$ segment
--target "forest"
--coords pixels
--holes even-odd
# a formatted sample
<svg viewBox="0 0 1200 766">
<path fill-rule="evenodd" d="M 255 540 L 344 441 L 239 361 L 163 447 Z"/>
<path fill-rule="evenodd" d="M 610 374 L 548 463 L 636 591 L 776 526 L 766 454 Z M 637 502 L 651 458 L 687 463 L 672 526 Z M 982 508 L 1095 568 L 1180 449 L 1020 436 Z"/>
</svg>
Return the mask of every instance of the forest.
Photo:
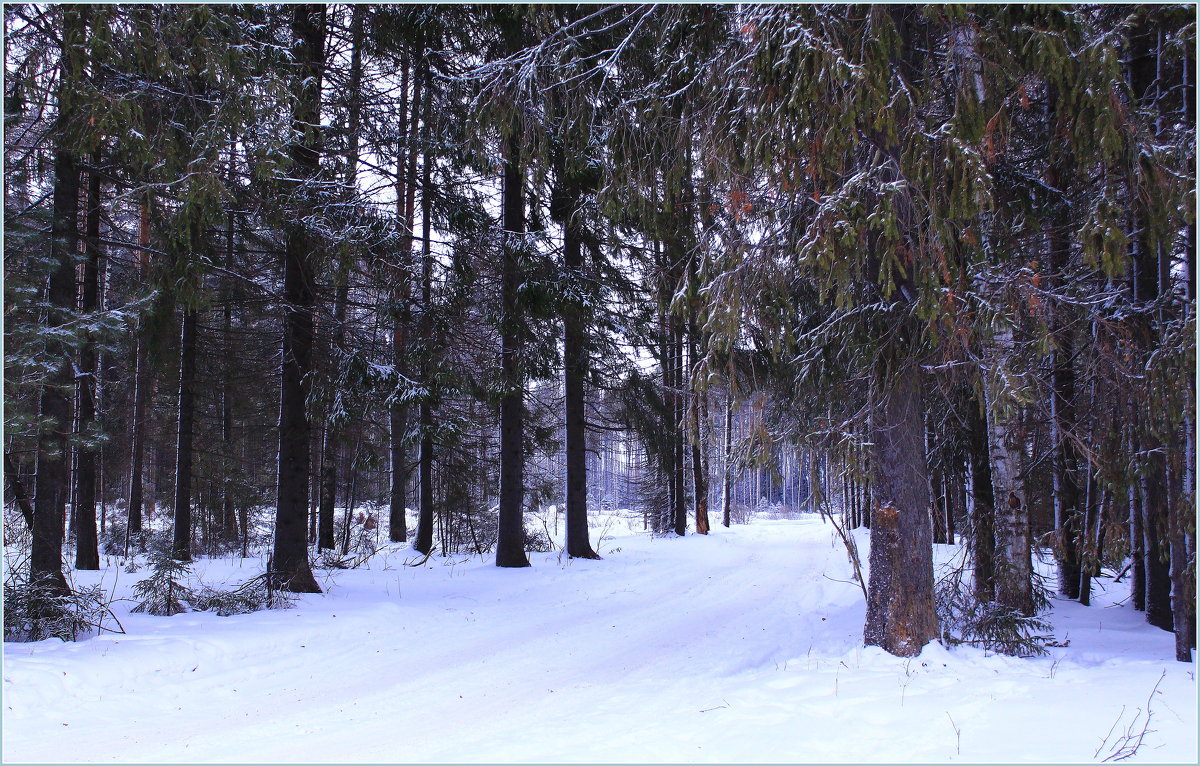
<svg viewBox="0 0 1200 766">
<path fill-rule="evenodd" d="M 1019 657 L 1045 650 L 1041 618 L 1051 597 L 1090 604 L 1100 577 L 1114 578 L 1145 623 L 1174 634 L 1175 659 L 1191 664 L 1195 640 L 1195 7 L 1190 5 L 88 5 L 4 5 L 4 306 L 5 642 L 77 637 L 81 573 L 141 559 L 161 578 L 212 557 L 251 558 L 269 600 L 323 591 L 318 572 L 354 566 L 358 552 L 395 544 L 417 564 L 466 553 L 512 569 L 559 545 L 570 559 L 599 559 L 596 514 L 627 510 L 633 528 L 660 539 L 718 533 L 755 515 L 815 513 L 836 532 L 867 603 L 860 642 L 905 658 L 946 637 L 952 615 L 962 638 Z M 954 543 L 966 553 L 952 589 L 935 577 L 935 548 Z"/>
</svg>

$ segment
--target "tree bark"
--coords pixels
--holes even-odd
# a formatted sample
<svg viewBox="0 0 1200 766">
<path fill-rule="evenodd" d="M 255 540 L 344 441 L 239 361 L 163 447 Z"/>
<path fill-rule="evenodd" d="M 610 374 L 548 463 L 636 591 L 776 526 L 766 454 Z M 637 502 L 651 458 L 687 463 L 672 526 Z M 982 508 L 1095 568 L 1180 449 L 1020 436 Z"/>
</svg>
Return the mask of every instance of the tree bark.
<svg viewBox="0 0 1200 766">
<path fill-rule="evenodd" d="M 1174 620 L 1172 612 L 1168 541 L 1164 540 L 1168 518 L 1164 473 L 1156 470 L 1149 475 L 1141 477 L 1139 490 L 1142 498 L 1142 516 L 1141 523 L 1145 585 L 1145 609 L 1147 622 L 1164 630 L 1174 630 Z M 1146 460 L 1152 468 L 1161 469 L 1162 462 L 1151 457 Z"/>
<path fill-rule="evenodd" d="M 995 515 L 995 547 L 994 551 L 996 602 L 1028 617 L 1035 613 L 1032 584 L 1032 545 L 1023 479 L 1024 435 L 1020 405 L 1007 399 L 1004 391 L 1002 369 L 1008 362 L 1013 346 L 1012 330 L 1007 327 L 997 331 L 990 368 L 985 371 L 984 391 L 987 414 L 987 432 Z"/>
<path fill-rule="evenodd" d="M 353 199 L 356 189 L 361 109 L 362 52 L 364 28 L 364 10 L 362 5 L 354 5 L 351 9 L 351 22 L 350 67 L 347 87 L 348 97 L 346 172 L 346 193 Z M 318 549 L 327 550 L 334 548 L 333 531 L 334 506 L 338 481 L 338 467 L 342 456 L 344 419 L 339 413 L 333 413 L 324 431 L 318 509 Z M 354 258 L 354 243 L 346 242 L 340 246 L 335 282 L 334 320 L 331 335 L 331 348 L 338 359 L 336 366 L 345 352 L 345 328 L 349 290 L 349 277 Z"/>
<path fill-rule="evenodd" d="M 523 174 L 520 141 L 515 130 L 506 142 L 503 191 L 503 228 L 501 310 L 501 382 L 503 389 L 500 399 L 500 471 L 499 508 L 496 565 L 502 567 L 524 567 L 530 565 L 524 550 L 523 506 L 524 500 L 524 460 L 523 437 L 524 407 L 524 381 L 520 363 L 523 346 L 522 318 L 518 292 L 522 277 L 521 237 L 524 233 L 525 221 L 523 193 Z"/>
<path fill-rule="evenodd" d="M 403 226 L 409 233 L 400 249 L 402 257 L 411 257 L 417 175 L 417 152 L 415 146 L 423 102 L 422 98 L 428 84 L 427 62 L 422 59 L 421 71 L 413 75 L 413 91 L 410 121 L 406 123 L 403 107 L 400 118 L 404 146 L 399 156 L 397 170 L 399 174 L 397 204 L 403 206 L 398 212 Z M 404 439 L 408 428 L 408 405 L 394 403 L 389 413 L 391 442 L 390 501 L 390 539 L 395 543 L 407 538 L 406 518 L 407 446 Z M 411 277 L 405 269 L 399 277 L 397 291 L 399 307 L 394 317 L 393 332 L 393 360 L 397 370 L 405 370 L 410 316 L 408 304 L 411 293 Z M 433 549 L 433 508 L 431 500 L 427 510 L 418 504 L 417 528 L 412 548 L 427 556 Z M 428 493 L 432 499 L 432 472 L 418 489 L 418 493 Z M 407 65 L 402 73 L 402 89 L 407 85 L 408 69 Z M 423 190 L 422 209 L 426 207 L 427 190 Z M 427 450 L 428 458 L 432 460 L 432 453 Z"/>
<path fill-rule="evenodd" d="M 79 430 L 85 440 L 78 450 L 75 478 L 76 482 L 76 555 L 75 568 L 81 570 L 99 570 L 98 540 L 96 516 L 98 451 L 90 442 L 95 435 L 96 419 L 97 356 L 95 339 L 89 336 L 80 351 L 79 374 L 76 379 L 78 409 L 77 418 Z M 86 227 L 82 311 L 87 315 L 99 310 L 99 281 L 102 253 L 99 241 L 102 187 L 99 172 L 89 172 L 88 203 L 85 220 Z M 92 161 L 99 167 L 101 159 L 98 151 Z"/>
<path fill-rule="evenodd" d="M 191 557 L 193 436 L 198 313 L 194 308 L 186 308 L 183 315 L 180 340 L 180 359 L 176 464 L 176 482 L 174 500 L 174 518 L 172 548 L 172 556 L 179 561 L 190 561 Z"/>
<path fill-rule="evenodd" d="M 930 499 L 920 395 L 919 367 L 910 366 L 900 371 L 886 390 L 872 417 L 873 465 L 876 505 L 872 524 L 867 611 L 864 644 L 878 646 L 897 656 L 914 656 L 939 635 L 933 595 L 932 533 L 929 513 Z"/>
<path fill-rule="evenodd" d="M 67 394 L 73 383 L 72 361 L 66 344 L 48 332 L 45 342 L 46 355 L 58 363 L 41 386 L 38 413 L 45 426 L 38 439 L 31 555 L 31 580 L 44 582 L 51 589 L 64 593 L 68 591 L 63 571 L 62 551 L 67 488 L 67 464 L 69 457 L 69 433 L 72 427 L 72 403 Z M 73 116 L 72 84 L 80 74 L 77 52 L 84 35 L 84 25 L 78 9 L 64 7 L 63 35 L 61 61 L 58 130 L 53 160 L 54 172 L 50 252 L 53 269 L 48 279 L 46 325 L 50 331 L 66 323 L 75 307 L 75 264 L 79 234 L 77 225 L 80 178 L 76 157 L 68 146 L 64 133 Z"/>
<path fill-rule="evenodd" d="M 600 558 L 590 546 L 588 524 L 587 493 L 586 406 L 585 384 L 588 360 L 585 342 L 584 310 L 582 306 L 572 303 L 563 314 L 564 339 L 565 445 L 566 479 L 566 553 L 572 557 L 594 559 Z M 581 283 L 584 267 L 579 226 L 575 216 L 578 206 L 578 196 L 572 195 L 573 199 L 564 225 L 564 268 L 570 281 Z"/>
<path fill-rule="evenodd" d="M 722 487 L 722 525 L 728 528 L 731 523 L 731 492 L 732 478 L 731 474 L 733 461 L 732 453 L 733 413 L 733 386 L 732 375 L 730 375 L 724 413 L 724 441 Z"/>
<path fill-rule="evenodd" d="M 310 469 L 310 428 L 306 405 L 312 367 L 314 287 L 312 256 L 317 244 L 297 216 L 286 228 L 283 261 L 283 296 L 285 303 L 280 400 L 277 511 L 270 576 L 277 588 L 294 592 L 320 592 L 307 558 L 306 522 Z M 290 146 L 294 180 L 289 187 L 304 213 L 311 213 L 310 189 L 305 188 L 319 173 L 319 139 L 318 135 L 325 34 L 325 5 L 297 5 L 292 7 L 292 27 L 295 41 L 293 58 L 297 65 L 293 130 L 296 139 Z"/>
<path fill-rule="evenodd" d="M 139 551 L 142 545 L 143 508 L 145 501 L 143 490 L 143 479 L 145 471 L 145 460 L 147 405 L 152 384 L 150 371 L 144 321 L 135 338 L 134 361 L 134 386 L 131 418 L 132 422 L 130 472 L 125 549 L 127 554 L 130 538 L 136 539 Z M 140 273 L 145 277 L 149 270 L 151 199 L 148 192 L 140 207 L 138 235 Z"/>
</svg>

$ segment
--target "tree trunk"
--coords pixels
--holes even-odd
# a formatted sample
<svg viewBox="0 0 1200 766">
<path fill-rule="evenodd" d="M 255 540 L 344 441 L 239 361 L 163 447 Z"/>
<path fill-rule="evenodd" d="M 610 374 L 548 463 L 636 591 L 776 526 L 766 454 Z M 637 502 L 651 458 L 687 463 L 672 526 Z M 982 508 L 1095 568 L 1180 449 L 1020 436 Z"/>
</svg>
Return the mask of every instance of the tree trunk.
<svg viewBox="0 0 1200 766">
<path fill-rule="evenodd" d="M 1059 593 L 1066 598 L 1078 598 L 1081 572 L 1080 551 L 1082 536 L 1082 516 L 1078 475 L 1080 462 L 1074 442 L 1076 381 L 1073 363 L 1074 336 L 1070 324 L 1070 307 L 1064 303 L 1051 303 L 1049 313 L 1049 330 L 1052 342 L 1051 353 L 1051 394 L 1052 472 L 1054 495 L 1055 549 Z M 1056 292 L 1061 285 L 1069 264 L 1070 244 L 1066 235 L 1071 224 L 1066 210 L 1054 215 L 1046 237 L 1050 268 L 1049 290 Z M 1053 188 L 1069 188 L 1070 181 L 1058 167 L 1052 165 L 1046 175 L 1048 184 Z M 1049 99 L 1051 103 L 1049 121 L 1053 124 L 1057 106 L 1057 89 L 1052 87 Z"/>
<path fill-rule="evenodd" d="M 301 214 L 286 227 L 283 260 L 283 297 L 285 302 L 280 405 L 278 475 L 276 524 L 270 575 L 276 587 L 294 592 L 321 592 L 308 563 L 305 528 L 310 472 L 310 429 L 306 403 L 312 367 L 314 286 L 313 260 L 316 243 L 300 222 Z M 325 34 L 325 5 L 297 5 L 293 7 L 294 60 L 299 70 L 294 83 L 296 101 L 292 127 L 297 139 L 290 147 L 295 181 L 289 183 L 291 193 L 304 199 L 300 204 L 304 213 L 311 211 L 311 189 L 305 188 L 319 173 L 319 138 L 318 133 Z"/>
<path fill-rule="evenodd" d="M 731 473 L 733 461 L 732 457 L 733 407 L 733 383 L 731 374 L 728 388 L 724 416 L 724 453 L 722 483 L 722 525 L 728 528 L 731 523 L 731 490 L 732 478 Z"/>
<path fill-rule="evenodd" d="M 696 534 L 707 535 L 711 529 L 708 514 L 709 493 L 708 468 L 702 424 L 709 422 L 707 390 L 698 390 L 695 384 L 695 376 L 689 375 L 689 383 L 691 390 L 690 415 L 690 429 L 691 461 L 693 480 L 696 529 Z M 699 353 L 700 342 L 694 305 L 690 312 L 688 328 L 689 342 L 689 355 L 692 366 L 696 366 Z M 690 276 L 695 280 L 695 270 L 693 264 Z"/>
<path fill-rule="evenodd" d="M 432 210 L 431 157 L 427 151 L 422 169 L 422 226 L 423 238 L 422 247 L 421 320 L 419 326 L 421 353 L 420 377 L 426 395 L 421 398 L 418 410 L 418 419 L 420 431 L 418 447 L 418 520 L 417 539 L 412 547 L 422 553 L 429 554 L 433 547 L 433 526 L 435 522 L 434 485 L 434 458 L 435 454 L 433 401 L 431 396 L 433 385 L 433 359 L 435 352 L 433 334 L 432 274 L 434 261 L 431 250 L 431 220 Z M 426 99 L 426 139 L 428 135 L 431 113 Z M 430 76 L 427 65 L 421 72 L 428 88 Z"/>
<path fill-rule="evenodd" d="M 99 570 L 99 561 L 96 516 L 98 451 L 90 442 L 94 435 L 96 420 L 97 356 L 94 338 L 88 337 L 80 351 L 79 375 L 76 379 L 78 410 L 77 417 L 79 430 L 85 440 L 78 450 L 76 474 L 76 557 L 75 568 L 81 570 Z M 99 241 L 101 212 L 101 180 L 98 172 L 89 173 L 85 245 L 86 255 L 83 284 L 82 311 L 87 315 L 99 310 L 99 279 L 102 254 Z M 95 165 L 100 166 L 101 157 L 98 152 L 93 158 Z"/>
<path fill-rule="evenodd" d="M 585 339 L 584 313 L 582 305 L 567 305 L 563 315 L 564 337 L 565 445 L 566 479 L 566 553 L 572 557 L 595 559 L 600 558 L 590 546 L 588 524 L 587 493 L 586 408 L 585 383 L 588 361 Z M 564 269 L 569 280 L 581 285 L 584 266 L 581 243 L 581 233 L 574 215 L 578 207 L 578 197 L 573 195 L 571 209 L 564 224 Z"/>
<path fill-rule="evenodd" d="M 880 647 L 897 656 L 915 656 L 938 635 L 933 593 L 932 533 L 929 516 L 930 500 L 920 389 L 919 368 L 911 366 L 897 373 L 896 379 L 883 393 L 883 398 L 872 415 L 873 467 L 877 503 L 872 524 L 867 612 L 863 643 Z"/>
<path fill-rule="evenodd" d="M 62 552 L 66 498 L 68 486 L 69 433 L 72 426 L 72 403 L 67 394 L 73 384 L 73 367 L 69 348 L 51 332 L 45 335 L 45 354 L 57 364 L 40 388 L 38 416 L 45 426 L 39 430 L 30 567 L 31 581 L 42 582 L 54 591 L 66 593 L 68 589 L 63 571 Z M 60 57 L 59 112 L 53 163 L 54 171 L 50 253 L 53 269 L 48 279 L 46 327 L 52 331 L 68 321 L 75 307 L 75 269 L 78 237 L 78 200 L 80 179 L 76 156 L 67 144 L 66 130 L 73 119 L 74 83 L 82 75 L 80 57 L 85 35 L 84 22 L 79 9 L 63 6 L 63 34 Z"/>
<path fill-rule="evenodd" d="M 226 355 L 221 385 L 221 434 L 225 467 L 222 477 L 221 509 L 222 519 L 222 539 L 231 543 L 238 539 L 238 526 L 232 489 L 233 479 L 232 474 L 236 459 L 233 439 L 232 382 L 234 352 L 232 334 L 232 318 L 233 298 L 231 290 L 226 290 L 223 303 L 223 345 Z M 234 265 L 235 213 L 231 210 L 228 214 L 226 234 L 225 268 L 231 272 Z"/>
<path fill-rule="evenodd" d="M 193 435 L 198 315 L 196 309 L 188 308 L 184 311 L 181 330 L 176 465 L 176 481 L 174 501 L 174 523 L 172 547 L 172 557 L 182 561 L 191 561 L 191 556 Z"/>
<path fill-rule="evenodd" d="M 136 539 L 138 550 L 142 549 L 143 506 L 145 502 L 143 487 L 147 422 L 147 404 L 152 386 L 144 321 L 135 338 L 134 363 L 134 386 L 132 406 L 132 424 L 130 470 L 125 553 L 128 554 L 130 538 Z M 144 278 L 149 270 L 151 198 L 148 193 L 140 208 L 138 236 L 140 272 Z"/>
<path fill-rule="evenodd" d="M 334 548 L 333 533 L 334 506 L 338 481 L 338 468 L 343 448 L 343 433 L 345 416 L 336 410 L 329 418 L 324 434 L 318 508 L 318 549 L 327 550 Z M 364 25 L 364 11 L 361 5 L 351 7 L 351 55 L 348 88 L 347 142 L 346 161 L 347 169 L 345 182 L 348 195 L 353 199 L 356 189 L 361 108 L 362 53 Z M 335 280 L 334 319 L 331 336 L 331 347 L 336 358 L 335 369 L 345 353 L 345 328 L 349 290 L 349 277 L 355 254 L 353 242 L 343 242 L 340 248 Z"/>
<path fill-rule="evenodd" d="M 1130 580 L 1131 604 L 1135 610 L 1146 611 L 1146 571 L 1143 552 L 1144 548 L 1142 525 L 1142 512 L 1143 498 L 1139 486 L 1136 484 L 1128 488 L 1128 533 L 1130 544 Z"/>
<path fill-rule="evenodd" d="M 672 512 L 674 531 L 677 536 L 685 536 L 687 527 L 686 482 L 686 457 L 682 434 L 684 405 L 683 398 L 683 333 L 678 321 L 673 317 L 668 321 L 671 327 L 672 385 L 671 428 L 674 460 L 672 472 L 672 479 L 674 487 Z"/>
<path fill-rule="evenodd" d="M 403 105 L 400 116 L 403 150 L 398 156 L 398 187 L 397 204 L 403 206 L 398 212 L 403 226 L 409 233 L 400 249 L 402 257 L 411 257 L 417 178 L 417 153 L 414 142 L 418 134 L 423 92 L 428 84 L 427 64 L 423 59 L 421 76 L 413 76 L 411 120 L 406 123 Z M 408 405 L 394 403 L 389 414 L 391 445 L 391 482 L 389 498 L 390 539 L 395 543 L 407 538 L 406 514 L 407 448 L 405 440 L 408 420 Z M 393 329 L 393 360 L 397 370 L 406 370 L 409 315 L 408 302 L 411 292 L 410 278 L 406 269 L 398 278 L 397 294 L 402 305 L 395 314 Z M 427 556 L 433 548 L 433 507 L 430 501 L 427 515 L 419 503 L 417 528 L 412 548 Z M 432 497 L 432 485 L 427 482 L 418 489 Z M 428 189 L 422 192 L 422 211 L 426 215 Z M 408 66 L 402 73 L 402 91 L 407 88 Z M 431 471 L 427 478 L 432 481 Z"/>
<path fill-rule="evenodd" d="M 523 448 L 524 382 L 520 362 L 523 345 L 522 319 L 518 293 L 522 278 L 523 244 L 520 240 L 524 232 L 523 172 L 519 139 L 515 132 L 507 140 L 504 170 L 503 197 L 503 223 L 504 235 L 502 275 L 501 348 L 501 379 L 503 390 L 500 400 L 500 485 L 496 564 L 501 567 L 522 567 L 530 565 L 524 550 L 523 506 L 524 498 L 524 452 Z"/>
<path fill-rule="evenodd" d="M 987 432 L 995 515 L 995 570 L 996 602 L 1028 617 L 1035 613 L 1032 584 L 1032 543 L 1023 481 L 1024 433 L 1020 405 L 1007 399 L 1001 381 L 1008 376 L 1001 374 L 1013 347 L 1012 331 L 1008 327 L 997 330 L 991 368 L 985 371 L 984 390 L 987 413 Z"/>
<path fill-rule="evenodd" d="M 1165 630 L 1174 630 L 1174 619 L 1172 613 L 1168 542 L 1164 540 L 1168 515 L 1166 505 L 1165 474 L 1162 470 L 1162 461 L 1154 456 L 1148 456 L 1146 461 L 1153 471 L 1140 479 L 1140 492 L 1142 499 L 1142 533 L 1145 593 L 1146 622 Z"/>
</svg>

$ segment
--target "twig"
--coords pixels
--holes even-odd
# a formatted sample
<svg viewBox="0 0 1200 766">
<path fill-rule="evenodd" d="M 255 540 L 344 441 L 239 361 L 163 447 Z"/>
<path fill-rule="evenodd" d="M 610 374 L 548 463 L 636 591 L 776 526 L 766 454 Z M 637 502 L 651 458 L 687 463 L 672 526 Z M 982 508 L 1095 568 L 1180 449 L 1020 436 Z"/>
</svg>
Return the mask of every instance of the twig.
<svg viewBox="0 0 1200 766">
<path fill-rule="evenodd" d="M 948 711 L 946 711 L 946 714 L 956 735 L 956 753 L 961 755 L 961 731 L 954 722 Z"/>
<path fill-rule="evenodd" d="M 1155 732 L 1149 728 L 1153 715 L 1151 704 L 1166 673 L 1165 668 L 1149 694 L 1145 710 L 1145 719 L 1140 731 L 1134 732 L 1137 722 L 1142 714 L 1142 709 L 1138 710 L 1123 734 L 1110 749 L 1109 754 L 1102 762 L 1114 762 L 1126 760 L 1136 754 L 1144 742 L 1145 735 Z M 1124 706 L 1120 715 L 1109 733 L 1109 737 L 1124 714 Z M 1094 755 L 1094 758 L 1108 741 L 1108 735 Z"/>
</svg>

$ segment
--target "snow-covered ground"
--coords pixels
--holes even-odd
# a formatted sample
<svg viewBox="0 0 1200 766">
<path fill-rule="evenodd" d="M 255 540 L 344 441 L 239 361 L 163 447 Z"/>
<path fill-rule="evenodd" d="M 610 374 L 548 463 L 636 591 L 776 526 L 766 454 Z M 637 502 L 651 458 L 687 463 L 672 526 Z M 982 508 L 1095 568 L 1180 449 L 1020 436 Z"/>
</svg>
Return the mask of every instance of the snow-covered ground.
<svg viewBox="0 0 1200 766">
<path fill-rule="evenodd" d="M 405 566 L 416 558 L 402 545 L 385 549 L 364 568 L 319 573 L 326 594 L 301 597 L 295 608 L 230 617 L 195 612 L 167 618 L 130 614 L 128 601 L 116 609 L 125 633 L 68 644 L 56 640 L 3 646 L 3 758 L 5 762 L 820 762 L 1086 762 L 1110 757 L 1130 735 L 1146 731 L 1134 761 L 1196 762 L 1197 730 L 1195 665 L 1174 662 L 1172 635 L 1149 626 L 1126 604 L 1127 586 L 1106 582 L 1093 607 L 1055 600 L 1051 617 L 1059 644 L 1046 658 L 1020 659 L 931 644 L 917 659 L 900 659 L 860 645 L 865 605 L 840 543 L 817 517 L 716 528 L 712 535 L 657 539 L 630 531 L 600 542 L 601 561 L 570 560 L 557 554 L 531 554 L 532 568 L 504 571 L 477 557 L 432 558 L 424 566 Z M 194 571 L 207 582 L 240 581 L 263 570 L 259 559 L 199 561 Z M 120 594 L 148 573 L 126 574 L 114 566 L 95 579 Z M 867 539 L 859 537 L 865 564 Z"/>
</svg>

